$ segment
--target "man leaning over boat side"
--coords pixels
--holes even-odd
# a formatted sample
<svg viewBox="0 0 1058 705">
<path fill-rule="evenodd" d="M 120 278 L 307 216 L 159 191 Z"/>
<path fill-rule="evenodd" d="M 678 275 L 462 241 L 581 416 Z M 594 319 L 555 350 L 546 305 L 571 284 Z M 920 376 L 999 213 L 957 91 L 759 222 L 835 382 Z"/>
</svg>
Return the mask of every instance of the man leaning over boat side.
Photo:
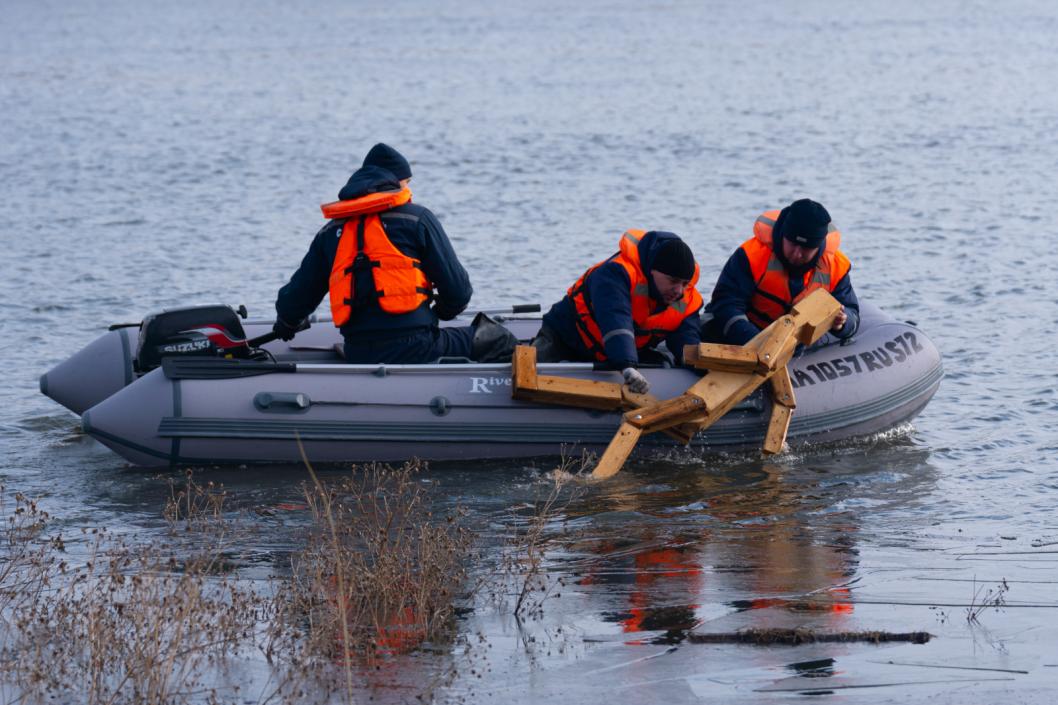
<svg viewBox="0 0 1058 705">
<path fill-rule="evenodd" d="M 472 358 L 502 337 L 511 349 L 516 342 L 504 328 L 484 318 L 464 327 L 439 327 L 438 320 L 452 320 L 466 308 L 472 295 L 472 285 L 439 221 L 429 209 L 412 202 L 408 185 L 413 173 L 407 160 L 391 146 L 376 143 L 339 193 L 338 201 L 320 206 L 329 221 L 316 235 L 298 269 L 277 294 L 277 317 L 273 330 L 283 340 L 291 340 L 306 317 L 313 312 L 328 292 L 334 325 L 340 328 L 345 341 L 344 354 L 349 363 L 427 364 L 441 357 Z"/>
<path fill-rule="evenodd" d="M 849 276 L 851 262 L 839 248 L 841 235 L 833 225 L 829 213 L 821 204 L 808 199 L 801 199 L 780 210 L 765 211 L 754 223 L 754 234 L 735 251 L 724 266 L 703 314 L 702 337 L 703 341 L 743 345 L 774 321 L 789 312 L 796 303 L 816 289 L 823 288 L 833 295 L 843 307 L 830 332 L 839 339 L 846 339 L 855 334 L 859 324 L 859 304 Z"/>
<path fill-rule="evenodd" d="M 588 269 L 542 319 L 542 327 L 533 342 L 539 362 L 554 362 L 563 360 L 603 362 L 613 369 L 621 370 L 625 381 L 633 392 L 646 393 L 650 384 L 637 368 L 641 362 L 664 359 L 654 348 L 663 341 L 678 363 L 682 362 L 684 344 L 698 344 L 702 298 L 695 286 L 699 276 L 699 268 L 688 245 L 673 232 L 629 230 L 622 235 L 617 253 Z"/>
</svg>

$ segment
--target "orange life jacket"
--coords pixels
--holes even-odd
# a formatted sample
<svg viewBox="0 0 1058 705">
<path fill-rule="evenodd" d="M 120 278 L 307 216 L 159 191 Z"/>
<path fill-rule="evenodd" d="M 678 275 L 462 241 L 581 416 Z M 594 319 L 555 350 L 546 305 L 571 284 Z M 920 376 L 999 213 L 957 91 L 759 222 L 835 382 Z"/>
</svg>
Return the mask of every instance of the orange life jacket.
<svg viewBox="0 0 1058 705">
<path fill-rule="evenodd" d="M 840 245 L 840 232 L 830 223 L 823 253 L 819 257 L 815 267 L 805 272 L 803 276 L 804 289 L 795 297 L 791 297 L 789 274 L 781 261 L 773 250 L 773 229 L 780 210 L 771 210 L 759 216 L 754 225 L 754 236 L 742 244 L 741 248 L 747 256 L 756 288 L 747 308 L 746 314 L 750 321 L 762 329 L 790 311 L 793 305 L 820 287 L 831 293 L 852 266 L 845 254 L 838 249 Z"/>
<path fill-rule="evenodd" d="M 412 193 L 406 187 L 399 190 L 374 193 L 354 199 L 329 203 L 321 206 L 322 214 L 329 219 L 347 219 L 342 225 L 339 243 L 329 279 L 329 296 L 334 325 L 340 327 L 349 320 L 354 303 L 357 299 L 355 288 L 355 271 L 370 266 L 375 288 L 368 298 L 376 298 L 381 310 L 391 314 L 409 313 L 428 301 L 432 294 L 433 286 L 422 270 L 420 261 L 403 253 L 391 243 L 381 224 L 380 213 L 410 201 Z"/>
<path fill-rule="evenodd" d="M 695 286 L 699 277 L 699 266 L 695 264 L 694 273 L 682 299 L 655 312 L 661 305 L 650 296 L 648 273 L 643 272 L 639 257 L 638 244 L 646 231 L 640 230 L 627 230 L 620 240 L 618 253 L 588 269 L 566 293 L 573 299 L 577 313 L 577 329 L 586 347 L 593 352 L 597 360 L 606 361 L 603 335 L 595 320 L 585 284 L 589 275 L 598 267 L 612 261 L 621 265 L 628 274 L 630 282 L 630 296 L 636 349 L 642 349 L 658 342 L 677 329 L 684 319 L 698 311 L 702 304 L 702 298 Z"/>
</svg>

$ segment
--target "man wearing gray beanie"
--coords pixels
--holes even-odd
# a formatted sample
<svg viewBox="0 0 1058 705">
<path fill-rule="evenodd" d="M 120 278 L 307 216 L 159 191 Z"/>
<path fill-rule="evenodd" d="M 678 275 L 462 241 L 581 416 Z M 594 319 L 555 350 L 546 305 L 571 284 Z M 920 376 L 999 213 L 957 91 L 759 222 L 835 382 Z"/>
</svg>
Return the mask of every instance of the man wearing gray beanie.
<svg viewBox="0 0 1058 705">
<path fill-rule="evenodd" d="M 742 346 L 773 321 L 789 312 L 798 301 L 816 289 L 823 288 L 833 295 L 843 307 L 830 332 L 840 339 L 850 338 L 857 330 L 859 319 L 859 304 L 849 276 L 851 262 L 839 248 L 841 235 L 832 224 L 829 213 L 822 205 L 809 199 L 800 199 L 781 210 L 765 211 L 754 224 L 754 235 L 743 243 L 728 260 L 719 278 L 703 315 L 702 340 Z"/>
</svg>

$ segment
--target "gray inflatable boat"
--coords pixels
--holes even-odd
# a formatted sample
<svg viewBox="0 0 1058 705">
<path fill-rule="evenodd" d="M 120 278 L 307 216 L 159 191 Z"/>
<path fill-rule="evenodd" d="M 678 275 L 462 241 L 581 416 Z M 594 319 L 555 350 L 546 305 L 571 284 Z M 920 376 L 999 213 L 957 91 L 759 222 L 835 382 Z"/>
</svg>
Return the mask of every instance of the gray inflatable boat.
<svg viewBox="0 0 1058 705">
<path fill-rule="evenodd" d="M 292 343 L 268 342 L 269 360 L 255 361 L 184 358 L 138 375 L 137 328 L 113 329 L 41 378 L 41 391 L 81 415 L 84 431 L 136 465 L 300 462 L 299 438 L 310 460 L 321 462 L 423 459 L 442 460 L 531 457 L 604 449 L 620 424 L 621 414 L 524 402 L 511 398 L 511 365 L 450 362 L 424 365 L 352 365 L 342 363 L 334 345 L 340 342 L 339 332 L 327 323 L 302 332 Z M 914 417 L 930 400 L 944 375 L 940 355 L 930 340 L 913 324 L 897 321 L 875 307 L 863 305 L 858 335 L 842 344 L 825 339 L 789 364 L 798 404 L 787 436 L 789 444 L 838 440 L 881 432 Z M 770 401 L 759 391 L 694 440 L 691 447 L 724 450 L 760 447 L 770 413 Z M 662 399 L 679 395 L 698 378 L 694 372 L 676 368 L 643 369 L 655 396 Z M 540 364 L 540 373 L 621 382 L 620 373 L 594 370 L 590 364 Z M 521 339 L 530 339 L 539 327 L 539 318 L 509 318 L 503 323 Z M 642 440 L 639 452 L 680 447 L 660 433 Z M 244 324 L 246 337 L 266 333 L 271 323 L 261 321 Z"/>
</svg>

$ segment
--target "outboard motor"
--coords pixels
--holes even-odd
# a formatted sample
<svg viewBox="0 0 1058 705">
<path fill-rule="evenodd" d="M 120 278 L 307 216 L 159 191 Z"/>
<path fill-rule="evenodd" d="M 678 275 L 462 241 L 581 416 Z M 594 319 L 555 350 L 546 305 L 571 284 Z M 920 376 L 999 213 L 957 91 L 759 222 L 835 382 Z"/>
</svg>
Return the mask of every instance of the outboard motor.
<svg viewBox="0 0 1058 705">
<path fill-rule="evenodd" d="M 231 307 L 223 305 L 206 305 L 194 307 L 168 310 L 147 316 L 142 322 L 134 361 L 136 372 L 143 374 L 159 366 L 163 357 L 182 356 L 198 356 L 232 358 L 250 358 L 254 352 L 248 343 L 239 316 Z M 245 314 L 245 308 L 240 307 L 240 313 Z"/>
<path fill-rule="evenodd" d="M 227 305 L 215 304 L 161 311 L 148 316 L 140 323 L 116 324 L 94 341 L 40 377 L 40 391 L 78 415 L 131 383 L 139 376 L 159 366 L 163 357 L 192 355 L 258 359 L 269 357 L 269 353 L 256 347 L 274 339 L 272 334 L 248 340 L 240 319 L 247 316 L 245 307 L 241 306 L 236 310 Z"/>
</svg>

